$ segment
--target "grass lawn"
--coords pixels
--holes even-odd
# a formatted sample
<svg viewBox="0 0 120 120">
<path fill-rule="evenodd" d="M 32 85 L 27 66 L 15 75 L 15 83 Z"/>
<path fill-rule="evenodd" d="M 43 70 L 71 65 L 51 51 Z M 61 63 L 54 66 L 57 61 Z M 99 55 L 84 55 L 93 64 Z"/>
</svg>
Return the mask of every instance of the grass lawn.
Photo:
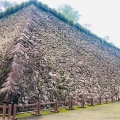
<svg viewBox="0 0 120 120">
<path fill-rule="evenodd" d="M 78 110 L 79 111 L 85 109 L 90 109 L 92 111 L 96 111 L 96 109 L 98 110 L 101 109 L 102 106 L 106 106 L 113 105 L 117 103 L 119 102 L 116 102 L 116 103 L 112 103 L 99 105 L 91 106 L 85 105 L 86 108 L 79 108 L 78 106 L 74 106 L 74 110 L 67 110 L 64 108 L 59 108 L 60 113 L 65 113 L 71 111 Z M 23 118 L 33 116 L 35 116 L 30 113 L 32 112 L 24 112 L 26 113 L 21 113 L 17 115 L 17 118 Z M 45 115 L 51 115 L 56 113 L 50 112 L 50 110 L 46 110 L 44 111 L 39 112 L 44 116 Z M 97 108 L 95 109 L 93 109 L 93 108 Z"/>
<path fill-rule="evenodd" d="M 31 112 L 26 112 L 17 114 L 17 118 L 21 120 L 57 120 L 55 119 L 60 120 L 120 120 L 120 102 L 116 102 L 114 103 L 104 104 L 100 105 L 96 105 L 91 107 L 92 106 L 86 106 L 88 105 L 84 106 L 87 108 L 79 108 L 76 106 L 74 106 L 74 110 L 67 110 L 64 108 L 59 108 L 60 113 L 55 113 L 49 111 L 51 110 L 46 110 L 39 112 L 43 115 L 41 116 L 37 116 L 31 115 Z"/>
</svg>

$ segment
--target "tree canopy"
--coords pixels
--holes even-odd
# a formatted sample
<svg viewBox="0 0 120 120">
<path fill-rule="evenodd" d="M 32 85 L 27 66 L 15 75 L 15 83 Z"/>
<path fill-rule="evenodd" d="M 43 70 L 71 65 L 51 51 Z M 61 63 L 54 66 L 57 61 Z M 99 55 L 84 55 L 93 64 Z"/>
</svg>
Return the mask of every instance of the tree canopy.
<svg viewBox="0 0 120 120">
<path fill-rule="evenodd" d="M 6 0 L 1 0 L 0 3 L 0 12 L 4 11 L 5 10 L 10 7 L 14 6 L 18 3 L 14 2 L 11 2 Z"/>
<path fill-rule="evenodd" d="M 79 11 L 74 10 L 70 5 L 64 4 L 65 5 L 60 5 L 57 10 L 58 12 L 59 13 L 60 13 L 65 16 L 65 17 L 71 21 L 74 21 L 72 22 L 77 23 L 79 21 L 80 15 L 78 12 Z"/>
</svg>

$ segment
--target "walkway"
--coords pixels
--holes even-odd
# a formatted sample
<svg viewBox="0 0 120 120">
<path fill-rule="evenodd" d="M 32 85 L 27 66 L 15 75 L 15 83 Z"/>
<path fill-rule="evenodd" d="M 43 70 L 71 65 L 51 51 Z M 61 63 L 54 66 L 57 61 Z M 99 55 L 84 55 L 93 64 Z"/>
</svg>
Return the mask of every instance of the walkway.
<svg viewBox="0 0 120 120">
<path fill-rule="evenodd" d="M 36 117 L 32 117 L 24 119 L 18 119 L 21 120 L 120 120 L 120 102 L 115 102 L 117 103 L 112 103 L 108 104 L 100 105 L 93 107 L 87 108 L 83 108 L 79 110 L 74 110 L 63 113 L 56 113 L 48 115 L 43 115 L 39 117 L 38 116 Z"/>
</svg>

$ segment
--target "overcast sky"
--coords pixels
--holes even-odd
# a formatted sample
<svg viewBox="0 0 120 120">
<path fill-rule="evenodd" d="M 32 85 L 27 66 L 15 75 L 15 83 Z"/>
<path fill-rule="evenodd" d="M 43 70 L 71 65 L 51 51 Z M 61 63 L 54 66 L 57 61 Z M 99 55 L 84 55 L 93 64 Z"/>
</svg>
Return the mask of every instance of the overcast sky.
<svg viewBox="0 0 120 120">
<path fill-rule="evenodd" d="M 87 24 L 87 23 L 92 25 L 92 27 L 90 29 L 92 32 L 103 38 L 108 35 L 110 38 L 109 42 L 111 42 L 115 45 L 120 48 L 120 35 L 119 31 L 120 27 L 120 12 L 119 14 L 120 8 L 120 0 L 38 0 L 41 1 L 43 3 L 48 4 L 49 7 L 56 8 L 60 5 L 63 4 L 68 4 L 70 5 L 82 15 L 79 22 L 81 24 Z M 18 0 L 19 3 L 27 0 Z M 9 0 L 11 1 L 15 1 L 16 3 L 16 0 Z"/>
</svg>

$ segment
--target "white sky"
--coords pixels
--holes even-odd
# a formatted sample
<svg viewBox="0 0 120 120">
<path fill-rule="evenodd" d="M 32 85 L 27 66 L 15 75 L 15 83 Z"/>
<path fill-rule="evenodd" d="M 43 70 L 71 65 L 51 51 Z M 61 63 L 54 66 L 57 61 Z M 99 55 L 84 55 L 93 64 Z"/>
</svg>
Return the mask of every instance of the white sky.
<svg viewBox="0 0 120 120">
<path fill-rule="evenodd" d="M 49 7 L 56 8 L 60 5 L 63 4 L 68 4 L 70 5 L 82 15 L 79 22 L 81 24 L 87 24 L 87 23 L 92 25 L 92 27 L 90 29 L 92 32 L 103 38 L 104 37 L 108 35 L 110 38 L 109 42 L 111 42 L 115 45 L 120 48 L 120 36 L 119 32 L 120 26 L 120 12 L 119 14 L 120 8 L 120 0 L 38 0 L 41 1 L 43 3 L 48 4 Z M 27 0 L 18 0 L 18 4 L 19 3 Z M 11 1 L 15 1 L 16 3 L 16 0 L 9 0 Z"/>
</svg>

